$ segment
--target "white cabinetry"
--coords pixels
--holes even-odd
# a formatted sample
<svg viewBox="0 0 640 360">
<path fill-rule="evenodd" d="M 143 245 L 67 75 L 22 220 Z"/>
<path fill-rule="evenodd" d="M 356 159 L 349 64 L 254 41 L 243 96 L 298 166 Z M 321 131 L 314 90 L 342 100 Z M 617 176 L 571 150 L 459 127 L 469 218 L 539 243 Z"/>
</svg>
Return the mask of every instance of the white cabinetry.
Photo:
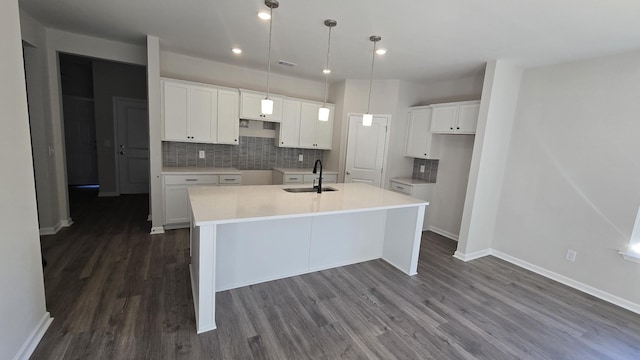
<svg viewBox="0 0 640 360">
<path fill-rule="evenodd" d="M 163 175 L 164 203 L 164 222 L 165 228 L 170 229 L 184 227 L 188 226 L 190 219 L 190 209 L 187 189 L 192 186 L 241 185 L 241 174 L 237 174 L 179 174 Z"/>
<path fill-rule="evenodd" d="M 300 128 L 300 121 L 301 101 L 289 99 L 284 100 L 282 121 L 277 125 L 276 138 L 276 144 L 280 147 L 290 147 L 294 148 L 299 146 Z"/>
<path fill-rule="evenodd" d="M 220 88 L 196 83 L 170 79 L 162 79 L 162 102 L 163 140 L 189 142 L 238 144 L 239 119 L 238 114 L 239 96 L 237 90 Z"/>
<path fill-rule="evenodd" d="M 423 224 L 423 231 L 429 230 L 429 219 L 428 215 L 431 211 L 433 194 L 433 190 L 435 183 L 427 183 L 421 180 L 398 178 L 390 179 L 390 190 L 401 193 L 419 199 L 424 200 L 430 203 L 425 209 Z"/>
<path fill-rule="evenodd" d="M 240 91 L 241 95 L 240 106 L 240 119 L 257 120 L 275 122 L 280 122 L 282 118 L 284 98 L 280 96 L 270 94 L 269 97 L 274 102 L 273 113 L 269 115 L 263 114 L 261 111 L 261 102 L 265 97 L 267 93 L 254 92 L 242 89 Z"/>
<path fill-rule="evenodd" d="M 319 176 L 318 174 L 313 174 L 311 170 L 301 169 L 292 169 L 274 168 L 272 174 L 272 182 L 274 185 L 281 184 L 317 184 Z M 323 171 L 323 184 L 337 183 L 337 172 L 333 171 Z"/>
<path fill-rule="evenodd" d="M 428 159 L 433 159 L 437 157 L 433 143 L 433 138 L 430 131 L 431 126 L 432 110 L 431 106 L 423 106 L 410 108 L 408 118 L 406 148 L 405 155 L 409 157 Z"/>
<path fill-rule="evenodd" d="M 479 107 L 479 101 L 469 101 L 463 102 L 439 104 L 434 104 L 430 106 L 433 108 L 431 126 L 430 130 L 433 134 L 475 134 L 476 130 Z"/>
<path fill-rule="evenodd" d="M 334 106 L 330 104 L 326 104 L 330 110 L 329 121 L 318 121 L 318 111 L 322 104 L 318 103 L 302 101 L 301 103 L 300 120 L 300 126 L 299 147 L 304 148 L 330 150 L 332 145 L 334 110 Z"/>
</svg>

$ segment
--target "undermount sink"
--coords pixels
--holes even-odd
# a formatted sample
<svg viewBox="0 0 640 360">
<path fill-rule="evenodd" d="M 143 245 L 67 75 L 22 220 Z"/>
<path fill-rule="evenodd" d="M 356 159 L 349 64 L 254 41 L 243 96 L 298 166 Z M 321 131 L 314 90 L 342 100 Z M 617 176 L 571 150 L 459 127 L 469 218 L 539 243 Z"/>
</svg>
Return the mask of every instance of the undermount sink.
<svg viewBox="0 0 640 360">
<path fill-rule="evenodd" d="M 317 192 L 317 188 L 284 188 L 283 190 L 287 192 L 296 193 L 298 193 Z M 337 191 L 337 189 L 329 187 L 324 187 L 323 186 L 322 191 L 323 192 Z"/>
</svg>

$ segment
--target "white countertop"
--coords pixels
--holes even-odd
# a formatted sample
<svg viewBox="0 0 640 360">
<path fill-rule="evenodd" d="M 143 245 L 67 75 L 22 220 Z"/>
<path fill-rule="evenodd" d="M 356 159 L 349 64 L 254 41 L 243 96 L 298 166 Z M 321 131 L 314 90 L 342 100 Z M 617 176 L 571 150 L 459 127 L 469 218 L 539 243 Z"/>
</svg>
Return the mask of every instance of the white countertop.
<svg viewBox="0 0 640 360">
<path fill-rule="evenodd" d="M 200 167 L 163 167 L 160 174 L 208 174 L 229 175 L 233 175 L 235 174 L 240 175 L 243 173 L 241 171 L 235 168 L 222 168 Z"/>
<path fill-rule="evenodd" d="M 286 174 L 312 174 L 312 168 L 273 168 L 273 171 L 277 171 Z M 337 176 L 337 171 L 327 170 L 323 169 L 323 175 L 326 174 L 332 174 L 330 175 L 336 174 Z"/>
<path fill-rule="evenodd" d="M 420 200 L 404 195 L 365 184 L 357 183 L 340 184 L 329 185 L 339 191 L 316 193 L 289 193 L 282 189 L 290 187 L 308 187 L 310 186 L 274 185 L 231 187 L 220 187 L 210 186 L 192 187 L 188 189 L 195 224 L 199 226 L 204 225 L 284 218 L 300 217 L 318 214 L 355 212 L 366 210 L 376 210 L 428 205 L 428 202 Z"/>
<path fill-rule="evenodd" d="M 407 185 L 412 185 L 410 186 L 417 185 L 435 185 L 435 183 L 432 183 L 425 180 L 418 179 L 407 177 L 403 177 L 399 178 L 392 178 L 389 180 L 401 183 Z"/>
</svg>

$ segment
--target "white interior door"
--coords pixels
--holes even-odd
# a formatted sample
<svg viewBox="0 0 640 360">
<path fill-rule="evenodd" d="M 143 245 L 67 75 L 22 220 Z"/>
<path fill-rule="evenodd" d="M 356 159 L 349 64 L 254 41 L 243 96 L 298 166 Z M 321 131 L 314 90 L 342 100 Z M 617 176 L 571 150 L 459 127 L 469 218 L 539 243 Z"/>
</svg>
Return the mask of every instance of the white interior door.
<svg viewBox="0 0 640 360">
<path fill-rule="evenodd" d="M 116 118 L 118 154 L 118 172 L 119 190 L 120 194 L 128 194 L 149 193 L 149 141 L 148 118 L 147 101 L 132 99 L 114 98 L 114 113 Z"/>
<path fill-rule="evenodd" d="M 362 115 L 350 115 L 349 120 L 349 125 L 345 171 L 345 183 L 358 182 L 366 183 L 374 186 L 381 187 L 382 183 L 382 177 L 383 165 L 386 149 L 387 126 L 389 118 L 388 116 L 374 116 L 372 126 L 366 127 L 362 125 Z"/>
</svg>

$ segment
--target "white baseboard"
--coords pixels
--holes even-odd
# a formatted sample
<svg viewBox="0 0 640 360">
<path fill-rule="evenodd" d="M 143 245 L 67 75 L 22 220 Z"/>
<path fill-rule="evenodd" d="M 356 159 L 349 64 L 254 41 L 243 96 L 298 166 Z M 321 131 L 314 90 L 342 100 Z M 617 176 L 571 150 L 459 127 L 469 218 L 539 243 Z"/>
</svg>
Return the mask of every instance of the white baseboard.
<svg viewBox="0 0 640 360">
<path fill-rule="evenodd" d="M 443 230 L 433 226 L 429 226 L 429 228 L 428 230 L 438 234 L 456 241 L 458 241 L 459 237 L 459 235 L 458 234 L 454 234 L 450 232 Z"/>
<path fill-rule="evenodd" d="M 161 227 L 152 227 L 150 233 L 150 234 L 154 235 L 155 234 L 161 234 L 165 233 L 164 227 L 160 226 Z"/>
<path fill-rule="evenodd" d="M 13 360 L 28 360 L 37 346 L 40 341 L 53 320 L 49 312 L 45 312 L 37 326 L 35 327 L 14 357 Z"/>
<path fill-rule="evenodd" d="M 598 289 L 586 284 L 577 281 L 567 277 L 543 268 L 512 256 L 493 249 L 491 249 L 491 255 L 518 266 L 558 282 L 570 287 L 591 295 L 595 297 L 623 308 L 638 314 L 640 314 L 640 305 Z"/>
<path fill-rule="evenodd" d="M 56 224 L 52 227 L 48 227 L 40 228 L 39 230 L 39 234 L 42 235 L 55 235 L 60 229 L 64 227 L 68 227 L 72 225 L 73 221 L 70 218 L 66 220 L 62 220 Z"/>
<path fill-rule="evenodd" d="M 98 196 L 99 197 L 115 197 L 121 195 L 117 192 L 105 192 L 99 191 Z"/>
<path fill-rule="evenodd" d="M 492 249 L 487 249 L 479 251 L 472 253 L 466 254 L 456 250 L 453 256 L 454 257 L 465 262 L 477 259 L 483 257 L 488 256 L 492 254 Z"/>
</svg>

